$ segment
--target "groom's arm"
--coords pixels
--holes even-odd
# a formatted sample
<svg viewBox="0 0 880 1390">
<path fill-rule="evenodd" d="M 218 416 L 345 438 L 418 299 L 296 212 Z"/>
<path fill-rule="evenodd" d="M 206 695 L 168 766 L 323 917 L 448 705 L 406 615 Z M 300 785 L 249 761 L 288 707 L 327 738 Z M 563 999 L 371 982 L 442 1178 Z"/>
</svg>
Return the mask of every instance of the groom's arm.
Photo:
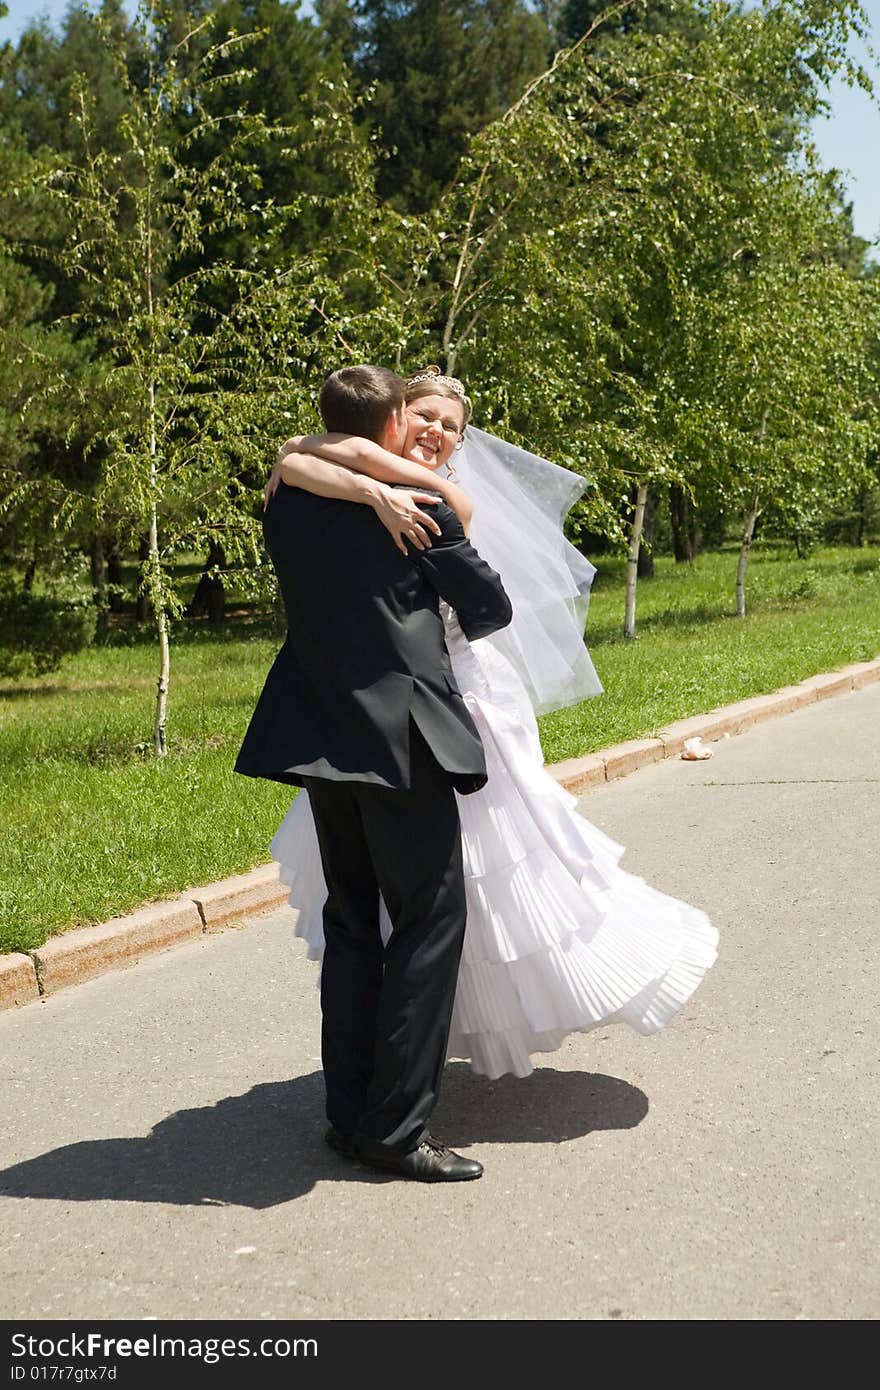
<svg viewBox="0 0 880 1390">
<path fill-rule="evenodd" d="M 410 549 L 410 555 L 426 579 L 443 599 L 455 610 L 466 637 L 471 641 L 486 636 L 507 626 L 512 619 L 512 607 L 499 576 L 480 556 L 467 538 L 455 512 L 442 501 L 432 513 L 440 528 L 440 536 L 433 536 L 430 548 L 419 552 Z"/>
</svg>

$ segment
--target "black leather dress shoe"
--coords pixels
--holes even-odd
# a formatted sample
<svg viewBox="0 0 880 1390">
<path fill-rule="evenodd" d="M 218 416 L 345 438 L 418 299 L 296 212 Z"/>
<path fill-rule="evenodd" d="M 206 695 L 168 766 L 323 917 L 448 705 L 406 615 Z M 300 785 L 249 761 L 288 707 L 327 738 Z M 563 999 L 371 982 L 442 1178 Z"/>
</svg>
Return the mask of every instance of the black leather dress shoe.
<svg viewBox="0 0 880 1390">
<path fill-rule="evenodd" d="M 325 1141 L 330 1148 L 347 1158 L 357 1158 L 358 1154 L 352 1137 L 344 1134 L 337 1130 L 333 1125 L 326 1130 L 324 1137 Z"/>
<path fill-rule="evenodd" d="M 461 1156 L 430 1136 L 426 1136 L 416 1149 L 406 1154 L 383 1153 L 377 1156 L 375 1152 L 358 1147 L 357 1152 L 365 1165 L 378 1170 L 393 1173 L 405 1178 L 425 1182 L 444 1182 L 474 1180 L 482 1176 L 483 1168 L 479 1162 Z"/>
</svg>

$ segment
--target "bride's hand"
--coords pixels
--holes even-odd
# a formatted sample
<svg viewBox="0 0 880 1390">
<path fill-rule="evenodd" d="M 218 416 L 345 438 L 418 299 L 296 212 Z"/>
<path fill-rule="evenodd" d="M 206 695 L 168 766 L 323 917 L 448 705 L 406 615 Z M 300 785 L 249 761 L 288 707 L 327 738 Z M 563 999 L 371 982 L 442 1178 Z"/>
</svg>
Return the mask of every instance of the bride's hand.
<svg viewBox="0 0 880 1390">
<path fill-rule="evenodd" d="M 284 442 L 278 451 L 275 463 L 263 491 L 263 506 L 265 510 L 270 500 L 282 482 L 282 464 L 285 457 L 292 452 L 298 452 L 304 436 L 293 436 Z"/>
<path fill-rule="evenodd" d="M 389 532 L 398 548 L 405 556 L 408 552 L 407 542 L 417 550 L 431 548 L 430 533 L 441 535 L 441 529 L 437 522 L 420 508 L 425 505 L 437 505 L 439 498 L 423 492 L 389 487 L 376 481 L 372 505 L 379 519 Z"/>
<path fill-rule="evenodd" d="M 271 498 L 281 483 L 282 479 L 281 464 L 280 460 L 276 462 L 264 487 L 263 496 L 263 505 L 265 511 Z"/>
</svg>

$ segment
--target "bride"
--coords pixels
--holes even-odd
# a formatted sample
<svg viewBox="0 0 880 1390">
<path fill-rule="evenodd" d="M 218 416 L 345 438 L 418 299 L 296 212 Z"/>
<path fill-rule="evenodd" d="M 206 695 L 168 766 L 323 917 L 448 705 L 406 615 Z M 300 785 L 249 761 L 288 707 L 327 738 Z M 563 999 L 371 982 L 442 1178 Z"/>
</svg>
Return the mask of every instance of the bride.
<svg viewBox="0 0 880 1390">
<path fill-rule="evenodd" d="M 430 506 L 418 490 L 411 499 L 386 484 L 438 490 L 456 508 L 479 553 L 499 573 L 514 608 L 513 622 L 502 632 L 469 644 L 451 610 L 444 611 L 447 643 L 456 680 L 484 744 L 489 782 L 480 792 L 459 798 L 468 911 L 448 1052 L 488 1078 L 530 1075 L 533 1054 L 557 1050 L 567 1035 L 619 1020 L 646 1035 L 660 1030 L 691 996 L 716 957 L 717 933 L 703 912 L 660 892 L 620 867 L 623 848 L 590 823 L 545 768 L 535 715 L 602 692 L 582 638 L 593 568 L 564 537 L 561 522 L 585 485 L 580 477 L 469 425 L 470 403 L 461 383 L 431 366 L 407 380 L 407 430 L 401 457 L 352 436 L 316 436 L 286 441 L 267 491 L 282 481 L 307 490 L 372 504 L 399 544 L 429 544 Z M 295 930 L 316 960 L 323 952 L 322 912 L 326 891 L 308 795 L 301 790 L 270 847 L 298 915 Z M 365 496 L 363 474 L 379 481 Z M 391 931 L 383 908 L 383 937 Z"/>
</svg>

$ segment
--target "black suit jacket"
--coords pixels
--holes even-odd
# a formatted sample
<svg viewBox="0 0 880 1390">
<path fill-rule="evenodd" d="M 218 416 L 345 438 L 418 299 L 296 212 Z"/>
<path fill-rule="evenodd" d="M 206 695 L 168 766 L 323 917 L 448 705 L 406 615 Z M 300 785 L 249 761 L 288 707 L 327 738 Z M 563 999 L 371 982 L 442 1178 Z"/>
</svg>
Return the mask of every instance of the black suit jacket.
<svg viewBox="0 0 880 1390">
<path fill-rule="evenodd" d="M 481 741 L 454 680 L 439 610 L 441 596 L 455 609 L 466 636 L 474 640 L 508 625 L 513 612 L 500 580 L 469 543 L 454 512 L 442 501 L 430 509 L 442 530 L 428 550 L 402 555 L 372 510 L 360 504 L 318 497 L 300 489 L 280 486 L 264 514 L 264 537 L 279 581 L 288 621 L 288 636 L 270 671 L 234 766 L 239 773 L 302 786 L 306 777 L 365 782 L 396 788 L 409 787 L 409 734 L 411 717 L 458 792 L 468 793 L 486 784 L 486 768 Z"/>
</svg>

